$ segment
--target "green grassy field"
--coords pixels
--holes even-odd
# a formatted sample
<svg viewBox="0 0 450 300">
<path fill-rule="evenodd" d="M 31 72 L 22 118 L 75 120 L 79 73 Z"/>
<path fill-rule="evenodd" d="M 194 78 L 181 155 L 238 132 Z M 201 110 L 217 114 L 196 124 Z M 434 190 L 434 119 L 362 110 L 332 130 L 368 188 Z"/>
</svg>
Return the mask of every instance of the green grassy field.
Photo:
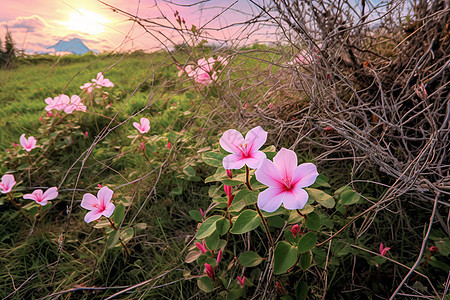
<svg viewBox="0 0 450 300">
<path fill-rule="evenodd" d="M 196 231 L 203 220 L 199 210 L 225 213 L 221 164 L 211 158 L 207 164 L 204 155 L 211 151 L 220 156 L 219 137 L 229 128 L 251 129 L 254 124 L 264 123 L 267 130 L 280 127 L 258 112 L 270 106 L 264 97 L 276 86 L 263 81 L 267 74 L 281 71 L 277 63 L 284 58 L 270 49 L 265 48 L 258 52 L 248 48 L 248 55 L 236 56 L 221 75 L 222 85 L 202 90 L 194 87 L 186 77 L 177 77 L 176 63 L 164 52 L 99 56 L 36 57 L 19 61 L 16 68 L 0 71 L 0 149 L 1 175 L 12 171 L 17 183 L 12 194 L 31 218 L 30 222 L 11 204 L 6 194 L 1 194 L 0 203 L 0 299 L 103 299 L 120 292 L 115 299 L 198 299 L 222 297 L 233 299 L 250 297 L 257 288 L 258 281 L 264 269 L 256 266 L 238 267 L 235 257 L 250 246 L 250 233 L 230 238 L 235 243 L 224 254 L 222 285 L 216 284 L 212 296 L 204 293 L 209 289 L 197 281 L 205 273 L 202 264 L 186 263 L 186 255 L 194 249 Z M 405 269 L 392 262 L 404 262 L 409 268 L 414 261 L 410 256 L 420 243 L 423 224 L 409 232 L 409 226 L 394 229 L 396 223 L 388 211 L 374 220 L 373 227 L 356 240 L 355 233 L 364 223 L 359 220 L 344 230 L 337 241 L 313 250 L 314 259 L 303 254 L 285 274 L 274 276 L 270 287 L 284 299 L 302 298 L 298 281 L 308 284 L 309 300 L 321 296 L 325 280 L 329 298 L 340 299 L 341 291 L 354 280 L 369 287 L 357 293 L 361 297 L 376 298 L 373 291 L 385 297 L 392 289 L 392 278 Z M 347 161 L 335 160 L 319 166 L 320 180 L 313 185 L 318 202 L 308 202 L 319 225 L 288 213 L 266 215 L 274 237 L 294 242 L 286 224 L 303 223 L 323 241 L 327 237 L 321 231 L 334 233 L 369 206 L 369 201 L 377 201 L 388 189 L 384 187 L 365 185 L 360 188 L 366 200 L 347 187 L 346 198 L 340 194 L 350 180 L 352 165 Z M 88 111 L 50 117 L 46 115 L 44 99 L 62 94 L 73 95 L 81 93 L 80 86 L 94 78 L 101 70 L 116 86 L 97 90 L 94 98 L 84 97 Z M 114 190 L 113 200 L 119 213 L 112 216 L 117 226 L 121 226 L 121 238 L 126 242 L 130 255 L 120 245 L 105 220 L 87 224 L 83 220 L 86 211 L 79 206 L 82 198 L 86 192 L 96 194 L 100 186 L 108 186 Z M 444 253 L 432 256 L 428 250 L 419 269 L 422 280 L 413 283 L 417 290 L 426 290 L 428 281 L 442 280 L 448 270 Z M 277 124 L 294 119 L 298 112 L 309 104 L 302 93 L 292 95 L 279 90 L 277 96 L 281 103 L 288 98 L 297 100 L 288 109 L 282 107 L 276 119 Z M 58 187 L 60 196 L 42 209 L 21 197 L 36 187 Z M 27 154 L 20 146 L 14 147 L 23 133 L 37 137 L 38 147 Z M 131 124 L 143 117 L 150 119 L 150 132 L 140 135 Z M 269 145 L 288 146 L 296 132 L 281 138 L 269 135 Z M 319 150 L 312 147 L 307 151 L 299 152 L 300 162 L 313 162 Z M 441 250 L 449 246 L 441 230 L 435 230 L 432 237 Z M 241 291 L 234 279 L 246 269 L 247 294 Z M 380 241 L 392 248 L 386 258 L 377 254 Z M 265 240 L 263 225 L 255 228 L 254 240 Z M 365 173 L 366 178 L 389 181 L 374 171 Z M 255 252 L 264 253 L 265 245 L 256 243 L 251 247 Z M 193 60 L 181 54 L 174 57 L 179 62 Z M 317 277 L 325 271 L 329 273 L 327 279 Z M 275 154 L 273 148 L 265 150 L 268 156 Z M 392 239 L 393 231 L 395 235 L 408 238 Z M 227 271 L 234 275 L 225 280 Z M 427 219 L 425 215 L 414 226 Z M 237 181 L 229 184 L 245 186 Z M 242 207 L 232 217 L 237 217 Z M 421 232 L 411 236 L 411 231 Z"/>
</svg>

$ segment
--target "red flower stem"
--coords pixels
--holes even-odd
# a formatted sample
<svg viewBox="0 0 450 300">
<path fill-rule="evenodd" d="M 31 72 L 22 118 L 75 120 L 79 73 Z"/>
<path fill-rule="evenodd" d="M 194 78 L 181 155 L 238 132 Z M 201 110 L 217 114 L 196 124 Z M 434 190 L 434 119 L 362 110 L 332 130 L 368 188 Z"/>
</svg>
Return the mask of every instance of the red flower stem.
<svg viewBox="0 0 450 300">
<path fill-rule="evenodd" d="M 255 205 L 257 213 L 261 219 L 262 222 L 265 229 L 266 234 L 269 241 L 269 247 L 272 248 L 274 246 L 272 238 L 269 231 L 267 223 L 261 211 L 257 205 Z M 248 166 L 246 165 L 245 164 L 246 172 L 246 180 L 245 184 L 250 191 L 254 191 L 253 190 L 250 184 L 249 176 L 250 170 Z"/>
<path fill-rule="evenodd" d="M 128 258 L 130 254 L 129 251 L 129 250 L 126 245 L 125 245 L 119 235 L 119 241 L 124 250 L 127 257 Z M 106 217 L 108 220 L 110 224 L 111 228 L 112 228 L 117 231 L 118 231 L 118 229 L 114 224 L 112 220 L 108 217 Z"/>
</svg>

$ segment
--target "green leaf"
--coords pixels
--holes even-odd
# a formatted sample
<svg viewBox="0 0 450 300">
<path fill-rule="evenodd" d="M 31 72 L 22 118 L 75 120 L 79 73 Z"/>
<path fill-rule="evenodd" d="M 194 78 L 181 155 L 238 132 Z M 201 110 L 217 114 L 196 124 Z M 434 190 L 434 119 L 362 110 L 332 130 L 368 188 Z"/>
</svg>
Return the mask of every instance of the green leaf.
<svg viewBox="0 0 450 300">
<path fill-rule="evenodd" d="M 114 210 L 113 218 L 114 224 L 117 226 L 115 227 L 119 226 L 123 219 L 125 214 L 125 207 L 122 202 L 121 204 L 118 204 Z"/>
<path fill-rule="evenodd" d="M 107 248 L 111 248 L 115 247 L 118 243 L 120 235 L 120 230 L 113 230 L 109 236 L 107 240 L 106 245 Z"/>
<path fill-rule="evenodd" d="M 317 189 L 309 188 L 305 188 L 311 198 L 321 205 L 327 208 L 333 208 L 335 205 L 335 201 L 333 197 L 323 191 Z"/>
<path fill-rule="evenodd" d="M 178 186 L 173 189 L 172 190 L 170 193 L 170 194 L 175 195 L 181 195 L 183 191 L 182 187 Z"/>
<path fill-rule="evenodd" d="M 303 270 L 307 270 L 310 266 L 311 262 L 311 254 L 309 251 L 301 254 L 300 262 L 300 266 Z"/>
<path fill-rule="evenodd" d="M 314 211 L 306 216 L 306 226 L 311 230 L 317 231 L 320 227 L 321 223 L 320 218 Z"/>
<path fill-rule="evenodd" d="M 216 229 L 210 236 L 205 239 L 207 248 L 211 250 L 215 250 L 218 248 L 219 240 L 219 235 Z"/>
<path fill-rule="evenodd" d="M 190 100 L 194 99 L 194 95 L 192 93 L 186 92 L 188 93 L 185 93 L 186 98 Z"/>
<path fill-rule="evenodd" d="M 134 230 L 135 229 L 131 228 L 124 229 L 126 230 L 121 229 L 121 233 L 120 235 L 123 242 L 125 244 L 130 240 L 131 240 L 134 235 Z"/>
<path fill-rule="evenodd" d="M 211 279 L 207 276 L 203 276 L 203 277 L 198 278 L 197 283 L 198 287 L 203 291 L 207 293 L 212 292 L 213 288 L 213 283 Z"/>
<path fill-rule="evenodd" d="M 187 175 L 187 176 L 194 177 L 196 176 L 196 172 L 194 168 L 190 166 L 186 166 L 183 170 L 183 173 Z"/>
<path fill-rule="evenodd" d="M 246 206 L 253 204 L 255 204 L 257 201 L 258 196 L 259 192 L 255 191 L 249 191 L 248 189 L 244 189 L 237 192 L 234 199 L 232 204 L 229 208 L 230 213 L 231 212 L 238 212 Z"/>
<path fill-rule="evenodd" d="M 201 254 L 202 253 L 198 250 L 194 250 L 190 252 L 186 255 L 185 262 L 187 263 L 191 263 L 195 261 Z"/>
<path fill-rule="evenodd" d="M 216 229 L 216 223 L 219 219 L 223 219 L 223 217 L 218 215 L 214 215 L 204 221 L 200 226 L 197 232 L 196 238 L 201 240 L 207 237 L 213 233 Z"/>
<path fill-rule="evenodd" d="M 309 232 L 307 233 L 301 237 L 298 243 L 298 250 L 300 253 L 304 253 L 314 248 L 316 244 L 317 240 L 317 238 L 316 234 L 312 232 Z"/>
<path fill-rule="evenodd" d="M 201 222 L 203 218 L 202 219 L 202 215 L 199 210 L 191 210 L 190 209 L 189 214 L 195 221 L 200 222 Z"/>
<path fill-rule="evenodd" d="M 242 234 L 252 230 L 258 227 L 261 223 L 261 219 L 255 210 L 245 210 L 237 217 L 236 221 L 231 230 L 231 233 L 236 234 Z"/>
<path fill-rule="evenodd" d="M 257 253 L 250 251 L 246 252 L 244 252 L 239 256 L 238 260 L 241 265 L 245 267 L 253 267 L 259 265 L 263 260 L 264 259 L 257 254 Z"/>
<path fill-rule="evenodd" d="M 357 203 L 361 198 L 354 190 L 350 189 L 349 190 L 345 190 L 339 195 L 340 199 L 340 203 L 343 205 L 351 205 Z"/>
<path fill-rule="evenodd" d="M 319 175 L 316 179 L 316 180 L 313 185 L 310 186 L 313 188 L 320 187 L 324 187 L 331 188 L 330 184 L 328 183 L 329 179 L 323 175 L 319 174 Z"/>
<path fill-rule="evenodd" d="M 214 167 L 218 167 L 222 166 L 222 161 L 225 156 L 225 155 L 222 154 L 217 152 L 208 152 L 204 154 L 203 154 L 202 158 L 205 163 L 209 165 Z"/>
<path fill-rule="evenodd" d="M 290 244 L 284 241 L 280 241 L 277 245 L 274 252 L 274 275 L 278 275 L 283 273 L 290 269 L 297 261 L 297 252 L 295 248 Z"/>
<path fill-rule="evenodd" d="M 228 219 L 222 218 L 224 219 L 219 219 L 216 223 L 216 225 L 217 231 L 219 235 L 223 235 L 227 233 L 231 225 L 230 226 L 230 222 Z"/>
<path fill-rule="evenodd" d="M 305 300 L 307 297 L 308 292 L 308 288 L 307 283 L 303 281 L 299 281 L 296 286 L 295 290 L 296 300 Z"/>
</svg>

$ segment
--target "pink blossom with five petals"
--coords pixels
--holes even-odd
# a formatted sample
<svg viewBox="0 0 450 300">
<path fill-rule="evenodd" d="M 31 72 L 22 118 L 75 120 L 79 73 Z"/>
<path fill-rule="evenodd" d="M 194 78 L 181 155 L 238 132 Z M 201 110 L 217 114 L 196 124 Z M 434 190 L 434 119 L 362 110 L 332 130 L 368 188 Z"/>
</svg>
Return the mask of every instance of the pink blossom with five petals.
<svg viewBox="0 0 450 300">
<path fill-rule="evenodd" d="M 305 205 L 308 199 L 308 194 L 303 188 L 308 186 L 314 183 L 318 175 L 317 169 L 315 165 L 311 163 L 305 163 L 297 166 L 297 156 L 294 151 L 283 148 L 274 157 L 273 162 L 265 158 L 261 163 L 255 173 L 256 179 L 269 187 L 258 195 L 258 200 L 257 204 L 259 208 L 267 212 L 273 212 L 279 208 L 283 204 L 285 208 L 290 210 L 297 209 L 302 209 Z"/>
<path fill-rule="evenodd" d="M 150 122 L 148 118 L 142 118 L 141 117 L 140 122 L 141 123 L 133 122 L 133 125 L 141 134 L 146 133 L 149 131 L 150 127 Z"/>
<path fill-rule="evenodd" d="M 110 202 L 113 195 L 113 191 L 107 187 L 102 187 L 98 192 L 96 198 L 93 194 L 88 193 L 84 195 L 81 203 L 81 207 L 86 208 L 84 209 L 90 210 L 84 218 L 85 222 L 89 223 L 100 218 L 102 215 L 108 218 L 111 216 L 115 208 L 114 204 Z"/>
<path fill-rule="evenodd" d="M 16 183 L 14 176 L 11 174 L 5 174 L 4 176 L 3 174 L 0 184 L 0 192 L 3 193 L 9 193 L 12 189 Z"/>
<path fill-rule="evenodd" d="M 37 143 L 36 139 L 32 136 L 31 136 L 27 139 L 26 137 L 25 139 L 25 134 L 22 134 L 20 138 L 20 143 L 24 149 L 28 152 L 29 152 L 36 147 L 36 143 Z"/>
<path fill-rule="evenodd" d="M 99 72 L 96 79 L 92 79 L 92 83 L 93 82 L 100 86 L 107 87 L 114 87 L 114 84 L 108 79 L 104 78 L 104 76 L 102 72 Z"/>
<path fill-rule="evenodd" d="M 30 194 L 26 194 L 22 197 L 25 199 L 28 199 L 36 201 L 39 204 L 43 206 L 47 205 L 48 201 L 48 200 L 52 200 L 56 198 L 58 195 L 57 187 L 48 188 L 44 193 L 41 189 L 35 190 Z"/>
<path fill-rule="evenodd" d="M 241 133 L 234 129 L 227 130 L 220 139 L 219 142 L 222 148 L 231 153 L 223 159 L 223 167 L 226 169 L 241 169 L 245 164 L 250 168 L 257 169 L 262 160 L 266 158 L 266 155 L 258 149 L 267 141 L 267 132 L 259 126 L 250 130 L 246 135 L 245 140 Z"/>
</svg>

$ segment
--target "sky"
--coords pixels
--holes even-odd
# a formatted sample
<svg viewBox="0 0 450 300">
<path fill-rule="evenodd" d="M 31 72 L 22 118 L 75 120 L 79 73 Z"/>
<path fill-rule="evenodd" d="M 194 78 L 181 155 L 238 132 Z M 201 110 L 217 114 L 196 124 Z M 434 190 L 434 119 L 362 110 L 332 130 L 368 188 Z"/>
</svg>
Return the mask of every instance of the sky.
<svg viewBox="0 0 450 300">
<path fill-rule="evenodd" d="M 190 36 L 180 31 L 180 26 L 177 22 L 174 14 L 177 10 L 181 18 L 185 20 L 186 25 L 182 25 L 184 30 L 191 29 L 193 24 L 196 28 L 204 28 L 202 35 L 214 44 L 245 43 L 252 43 L 256 41 L 263 41 L 269 37 L 271 29 L 258 24 L 248 25 L 237 25 L 247 21 L 258 13 L 260 9 L 248 0 L 104 0 L 104 2 L 92 0 L 0 0 L 2 8 L 0 12 L 0 37 L 3 42 L 7 27 L 11 33 L 17 48 L 22 49 L 27 53 L 53 52 L 48 47 L 54 45 L 60 40 L 68 41 L 74 38 L 80 38 L 89 49 L 101 52 L 108 51 L 124 51 L 141 49 L 148 52 L 186 41 L 192 42 Z M 140 22 L 145 28 L 133 21 L 134 16 L 138 16 Z M 265 0 L 256 0 L 260 3 Z"/>
</svg>

